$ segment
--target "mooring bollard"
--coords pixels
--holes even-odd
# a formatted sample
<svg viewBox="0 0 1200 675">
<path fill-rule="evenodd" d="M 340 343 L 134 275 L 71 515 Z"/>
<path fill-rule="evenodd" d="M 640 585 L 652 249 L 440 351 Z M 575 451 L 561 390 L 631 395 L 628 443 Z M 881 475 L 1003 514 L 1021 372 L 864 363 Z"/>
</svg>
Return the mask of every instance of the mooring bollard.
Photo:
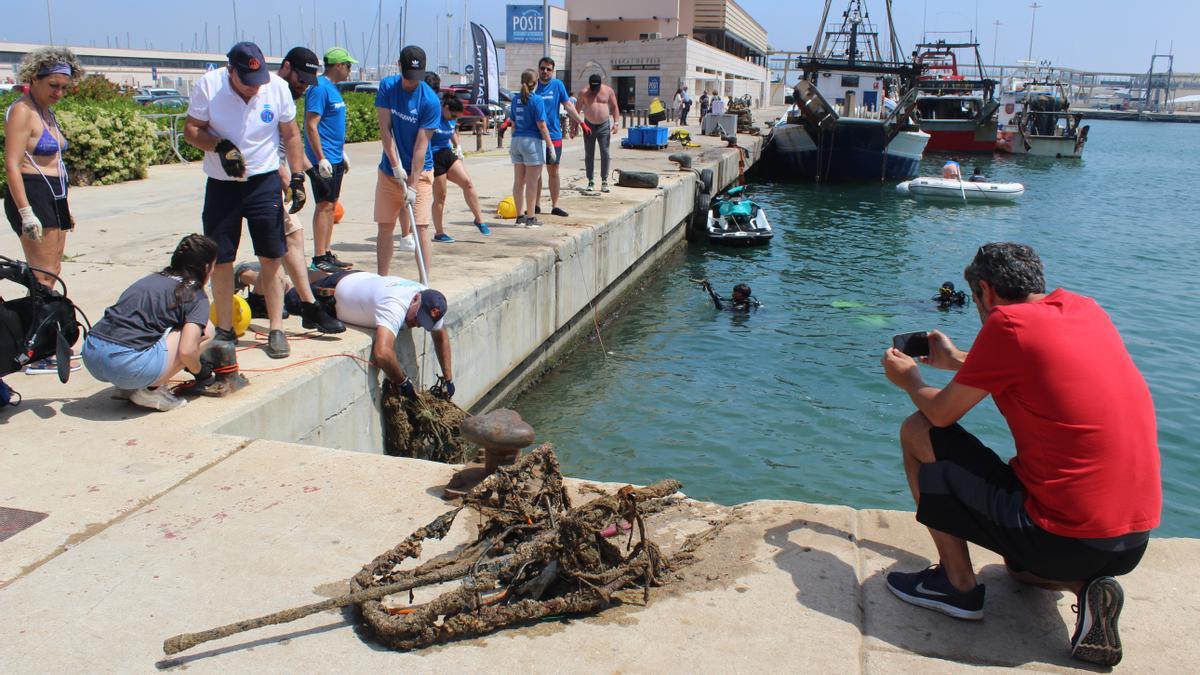
<svg viewBox="0 0 1200 675">
<path fill-rule="evenodd" d="M 459 498 L 487 476 L 492 474 L 501 466 L 510 465 L 516 462 L 522 449 L 532 444 L 535 439 L 534 430 L 517 412 L 509 409 L 498 409 L 486 414 L 469 417 L 460 424 L 460 431 L 464 439 L 482 447 L 482 464 L 479 456 L 451 479 L 444 490 L 446 498 Z"/>
</svg>

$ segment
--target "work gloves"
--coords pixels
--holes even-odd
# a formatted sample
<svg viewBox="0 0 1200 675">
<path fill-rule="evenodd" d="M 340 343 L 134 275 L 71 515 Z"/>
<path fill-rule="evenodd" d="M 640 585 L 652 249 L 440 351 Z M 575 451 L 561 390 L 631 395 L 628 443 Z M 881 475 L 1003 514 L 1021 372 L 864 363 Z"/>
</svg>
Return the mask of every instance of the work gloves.
<svg viewBox="0 0 1200 675">
<path fill-rule="evenodd" d="M 400 165 L 392 165 L 393 178 L 404 190 L 406 204 L 414 204 L 416 199 L 416 192 L 414 188 L 408 184 L 408 172 Z"/>
<path fill-rule="evenodd" d="M 232 178 L 244 178 L 246 169 L 244 158 L 241 152 L 232 142 L 227 139 L 220 139 L 215 146 L 215 151 L 225 172 Z"/>
<path fill-rule="evenodd" d="M 455 146 L 454 151 L 455 155 L 460 161 L 465 159 L 465 154 L 461 147 L 462 146 Z"/>
<path fill-rule="evenodd" d="M 403 396 L 414 402 L 418 402 L 418 396 L 414 385 L 410 378 L 407 378 L 396 387 Z"/>
<path fill-rule="evenodd" d="M 293 173 L 288 187 L 285 192 L 285 201 L 291 201 L 291 206 L 289 209 L 289 214 L 294 214 L 300 211 L 305 205 L 307 198 L 304 181 L 304 173 Z"/>
<path fill-rule="evenodd" d="M 453 398 L 455 391 L 455 386 L 452 380 L 447 379 L 439 375 L 435 384 L 430 389 L 430 393 L 436 397 L 448 401 Z"/>
<path fill-rule="evenodd" d="M 334 172 L 333 166 L 327 159 L 323 158 L 319 161 L 318 170 L 320 176 L 325 179 L 333 178 Z"/>
<path fill-rule="evenodd" d="M 590 135 L 593 131 L 592 127 L 584 120 L 579 125 L 585 135 Z"/>
<path fill-rule="evenodd" d="M 21 230 L 23 235 L 35 241 L 39 241 L 42 239 L 43 229 L 41 222 L 34 213 L 32 207 L 27 206 L 17 209 L 21 219 Z"/>
<path fill-rule="evenodd" d="M 213 368 L 211 363 L 204 359 L 201 359 L 198 372 L 187 371 L 194 376 L 196 382 L 206 382 L 213 376 Z"/>
</svg>

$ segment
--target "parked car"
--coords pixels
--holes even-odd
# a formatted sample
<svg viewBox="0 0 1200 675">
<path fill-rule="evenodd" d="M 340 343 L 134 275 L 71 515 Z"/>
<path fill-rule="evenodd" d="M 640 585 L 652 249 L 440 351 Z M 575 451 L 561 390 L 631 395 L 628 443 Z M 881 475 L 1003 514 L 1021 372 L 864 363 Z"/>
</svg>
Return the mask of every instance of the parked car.
<svg viewBox="0 0 1200 675">
<path fill-rule="evenodd" d="M 366 81 L 351 81 L 347 80 L 336 84 L 338 91 L 343 93 L 349 91 L 355 91 L 359 85 L 375 85 L 377 90 L 378 83 Z"/>
<path fill-rule="evenodd" d="M 177 89 L 171 88 L 163 88 L 143 87 L 138 90 L 140 95 L 155 98 L 161 98 L 175 96 L 181 96 L 181 93 Z"/>
<path fill-rule="evenodd" d="M 146 101 L 143 105 L 153 108 L 160 108 L 174 110 L 186 109 L 189 104 L 189 98 L 180 95 L 168 96 L 156 98 Z"/>
<path fill-rule="evenodd" d="M 377 93 L 379 88 L 379 84 L 374 82 L 370 83 L 357 84 L 353 91 L 358 92 Z"/>
</svg>

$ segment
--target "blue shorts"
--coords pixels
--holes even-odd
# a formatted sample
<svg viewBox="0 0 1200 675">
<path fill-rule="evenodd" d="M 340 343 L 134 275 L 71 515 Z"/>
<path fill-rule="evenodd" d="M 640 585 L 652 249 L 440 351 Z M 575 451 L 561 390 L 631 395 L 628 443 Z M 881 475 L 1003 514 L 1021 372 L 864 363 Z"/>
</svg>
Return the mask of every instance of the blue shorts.
<svg viewBox="0 0 1200 675">
<path fill-rule="evenodd" d="M 89 334 L 84 343 L 82 354 L 84 364 L 91 375 L 97 380 L 110 383 L 121 389 L 140 389 L 151 385 L 160 378 L 167 365 L 168 351 L 166 334 L 151 347 L 139 351 Z"/>
<path fill-rule="evenodd" d="M 277 171 L 250 176 L 246 181 L 225 181 L 208 178 L 202 214 L 203 233 L 218 244 L 217 263 L 230 263 L 235 260 L 240 242 L 243 218 L 247 221 L 255 255 L 263 258 L 274 259 L 282 257 L 287 252 L 282 201 L 283 188 Z"/>
<path fill-rule="evenodd" d="M 524 137 L 514 137 L 510 145 L 510 157 L 514 164 L 535 165 L 542 165 L 545 161 L 544 141 L 540 138 Z"/>
</svg>

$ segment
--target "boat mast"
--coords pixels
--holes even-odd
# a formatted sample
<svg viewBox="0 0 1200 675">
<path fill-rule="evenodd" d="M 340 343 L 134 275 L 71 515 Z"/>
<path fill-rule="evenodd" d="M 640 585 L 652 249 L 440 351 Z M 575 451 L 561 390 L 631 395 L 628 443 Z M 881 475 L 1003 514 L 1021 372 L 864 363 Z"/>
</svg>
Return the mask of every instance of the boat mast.
<svg viewBox="0 0 1200 675">
<path fill-rule="evenodd" d="M 809 57 L 815 58 L 821 53 L 824 40 L 826 23 L 832 0 L 826 0 L 821 18 L 818 24 L 818 31 L 811 47 Z"/>
</svg>

